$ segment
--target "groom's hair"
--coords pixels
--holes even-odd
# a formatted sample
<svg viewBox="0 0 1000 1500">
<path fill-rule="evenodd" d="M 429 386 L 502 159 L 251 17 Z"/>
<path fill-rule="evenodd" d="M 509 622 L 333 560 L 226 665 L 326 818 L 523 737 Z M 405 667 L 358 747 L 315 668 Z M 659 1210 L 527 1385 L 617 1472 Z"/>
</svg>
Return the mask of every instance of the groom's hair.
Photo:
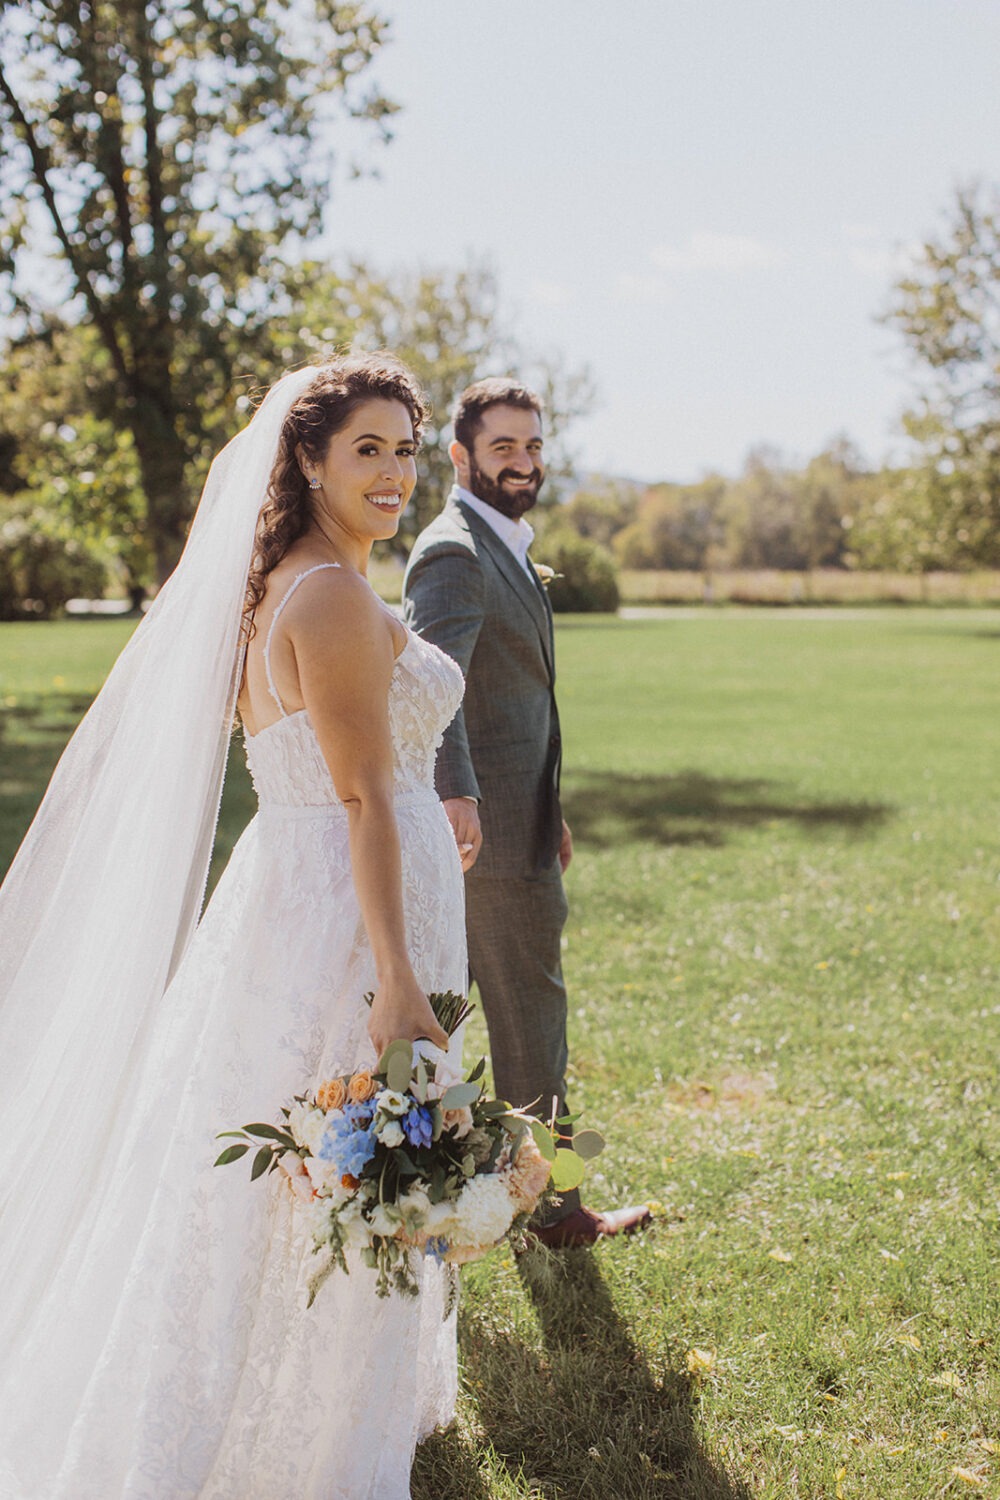
<svg viewBox="0 0 1000 1500">
<path fill-rule="evenodd" d="M 452 412 L 453 429 L 456 440 L 471 453 L 475 437 L 481 426 L 484 413 L 492 406 L 505 405 L 536 412 L 541 419 L 544 411 L 544 404 L 539 396 L 511 377 L 491 377 L 479 381 L 468 387 L 458 398 Z"/>
</svg>

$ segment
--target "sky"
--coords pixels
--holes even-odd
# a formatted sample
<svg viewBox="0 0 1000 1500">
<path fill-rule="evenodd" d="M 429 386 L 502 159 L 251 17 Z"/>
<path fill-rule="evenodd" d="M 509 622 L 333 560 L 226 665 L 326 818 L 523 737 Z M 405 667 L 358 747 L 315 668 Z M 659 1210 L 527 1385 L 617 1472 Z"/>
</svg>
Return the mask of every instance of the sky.
<svg viewBox="0 0 1000 1500">
<path fill-rule="evenodd" d="M 917 376 L 897 333 L 875 321 L 888 302 L 892 283 L 925 237 L 941 231 L 957 186 L 979 179 L 1000 184 L 999 0 L 475 0 L 380 0 L 376 8 L 391 21 L 391 39 L 374 64 L 378 83 L 400 106 L 393 142 L 378 155 L 379 178 L 337 183 L 324 246 L 388 270 L 486 261 L 498 275 L 504 309 L 525 352 L 556 355 L 568 368 L 590 367 L 599 400 L 569 435 L 580 467 L 642 480 L 692 480 L 711 470 L 738 473 L 750 448 L 766 444 L 801 462 L 845 432 L 872 463 L 906 456 L 898 420 Z"/>
</svg>

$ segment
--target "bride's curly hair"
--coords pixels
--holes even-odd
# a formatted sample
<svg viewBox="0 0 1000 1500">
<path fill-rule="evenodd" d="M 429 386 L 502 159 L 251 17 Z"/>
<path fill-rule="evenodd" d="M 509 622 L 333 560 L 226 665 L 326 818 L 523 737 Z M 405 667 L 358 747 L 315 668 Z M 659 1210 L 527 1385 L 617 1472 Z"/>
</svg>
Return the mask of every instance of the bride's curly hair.
<svg viewBox="0 0 1000 1500">
<path fill-rule="evenodd" d="M 267 496 L 257 522 L 254 552 L 247 580 L 243 616 L 244 639 L 250 641 L 255 631 L 254 614 L 264 595 L 267 577 L 307 528 L 311 517 L 310 491 L 297 454 L 299 447 L 310 461 L 321 464 L 331 438 L 344 427 L 357 407 L 372 399 L 398 401 L 408 409 L 417 443 L 430 413 L 430 405 L 414 376 L 398 358 L 387 352 L 339 356 L 316 368 L 316 377 L 289 410 L 279 437 L 277 456 L 268 483 Z"/>
</svg>

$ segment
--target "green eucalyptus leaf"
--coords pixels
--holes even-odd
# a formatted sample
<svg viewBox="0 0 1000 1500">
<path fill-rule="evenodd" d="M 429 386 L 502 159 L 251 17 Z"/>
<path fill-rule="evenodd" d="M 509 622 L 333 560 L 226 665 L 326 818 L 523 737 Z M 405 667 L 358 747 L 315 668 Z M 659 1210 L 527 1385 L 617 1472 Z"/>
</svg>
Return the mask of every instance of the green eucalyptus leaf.
<svg viewBox="0 0 1000 1500">
<path fill-rule="evenodd" d="M 547 1161 L 552 1162 L 556 1161 L 557 1152 L 551 1131 L 540 1121 L 533 1118 L 530 1122 L 530 1129 L 536 1145 L 541 1154 Z"/>
<path fill-rule="evenodd" d="M 388 1087 L 398 1093 L 406 1093 L 410 1087 L 412 1076 L 412 1044 L 401 1040 L 391 1045 L 400 1049 L 392 1053 L 384 1070 Z"/>
<path fill-rule="evenodd" d="M 467 1081 L 474 1082 L 481 1078 L 485 1071 L 486 1061 L 485 1057 L 480 1057 L 479 1061 L 467 1076 Z"/>
<path fill-rule="evenodd" d="M 446 1089 L 439 1102 L 442 1109 L 447 1110 L 458 1109 L 472 1105 L 479 1098 L 481 1090 L 479 1084 L 475 1082 L 462 1082 L 450 1086 Z"/>
<path fill-rule="evenodd" d="M 578 1156 L 587 1161 L 596 1157 L 604 1150 L 606 1143 L 604 1137 L 594 1129 L 585 1129 L 574 1134 L 572 1138 L 572 1148 Z"/>
<path fill-rule="evenodd" d="M 227 1148 L 223 1151 L 214 1163 L 215 1166 L 226 1165 L 238 1160 L 249 1151 L 250 1147 L 246 1144 L 238 1144 Z"/>
<path fill-rule="evenodd" d="M 567 1192 L 579 1186 L 585 1176 L 585 1165 L 583 1159 L 573 1150 L 559 1149 L 555 1153 L 555 1159 L 552 1166 L 551 1179 L 553 1185 L 558 1192 Z"/>
<path fill-rule="evenodd" d="M 415 1073 L 414 1093 L 420 1104 L 424 1104 L 427 1098 L 428 1080 L 428 1072 L 424 1061 L 421 1057 L 417 1062 Z"/>
</svg>

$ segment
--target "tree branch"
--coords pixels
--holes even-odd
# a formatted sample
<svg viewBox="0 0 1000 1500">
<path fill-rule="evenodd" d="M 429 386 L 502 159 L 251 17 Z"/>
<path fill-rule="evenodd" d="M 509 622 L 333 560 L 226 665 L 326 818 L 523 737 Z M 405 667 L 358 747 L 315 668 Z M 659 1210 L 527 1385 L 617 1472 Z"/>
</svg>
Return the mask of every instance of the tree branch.
<svg viewBox="0 0 1000 1500">
<path fill-rule="evenodd" d="M 88 308 L 112 359 L 116 372 L 126 387 L 129 381 L 129 370 L 115 332 L 114 324 L 88 274 L 80 265 L 72 239 L 63 221 L 49 176 L 49 151 L 39 140 L 10 85 L 2 67 L 0 67 L 0 91 L 7 102 L 15 125 L 29 152 L 34 177 L 50 215 L 57 238 L 63 250 L 77 289 L 84 295 Z"/>
</svg>

